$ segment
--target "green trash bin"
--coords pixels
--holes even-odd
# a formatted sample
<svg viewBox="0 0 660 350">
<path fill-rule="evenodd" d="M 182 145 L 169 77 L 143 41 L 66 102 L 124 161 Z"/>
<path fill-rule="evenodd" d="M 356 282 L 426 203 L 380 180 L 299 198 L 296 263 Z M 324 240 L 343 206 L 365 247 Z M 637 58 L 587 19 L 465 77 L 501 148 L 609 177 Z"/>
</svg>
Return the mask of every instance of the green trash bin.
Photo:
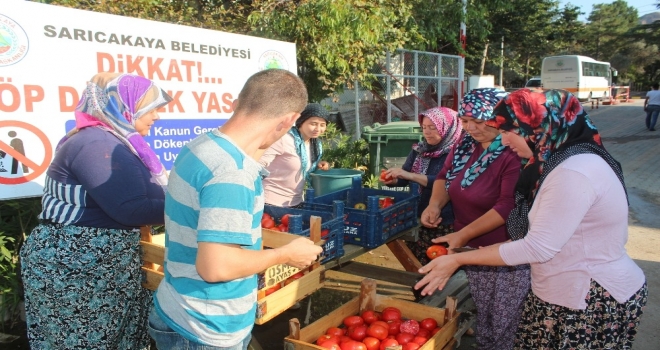
<svg viewBox="0 0 660 350">
<path fill-rule="evenodd" d="M 399 121 L 382 125 L 377 123 L 370 127 L 363 127 L 362 138 L 368 142 L 369 146 L 370 170 L 372 175 L 379 176 L 381 168 L 400 167 L 412 149 L 412 145 L 422 140 L 423 138 L 421 126 L 415 121 Z"/>
<path fill-rule="evenodd" d="M 311 182 L 315 197 L 349 188 L 351 188 L 353 179 L 355 177 L 361 178 L 363 173 L 360 170 L 336 168 L 338 169 L 318 170 L 310 173 Z"/>
</svg>

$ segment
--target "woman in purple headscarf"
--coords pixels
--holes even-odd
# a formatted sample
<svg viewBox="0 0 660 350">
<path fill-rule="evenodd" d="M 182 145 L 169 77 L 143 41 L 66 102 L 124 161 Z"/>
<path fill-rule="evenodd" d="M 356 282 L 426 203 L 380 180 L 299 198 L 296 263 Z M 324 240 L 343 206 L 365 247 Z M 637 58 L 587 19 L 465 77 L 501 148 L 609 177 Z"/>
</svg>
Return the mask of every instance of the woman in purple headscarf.
<svg viewBox="0 0 660 350">
<path fill-rule="evenodd" d="M 418 119 L 423 132 L 424 140 L 414 145 L 405 162 L 401 168 L 391 168 L 386 170 L 386 175 L 392 179 L 384 182 L 387 186 L 396 187 L 407 186 L 410 181 L 418 183 L 421 187 L 420 199 L 418 207 L 419 214 L 427 207 L 433 188 L 434 180 L 444 164 L 450 150 L 460 138 L 463 131 L 456 112 L 446 107 L 434 107 L 421 113 Z M 454 213 L 450 202 L 441 209 L 442 224 L 435 228 L 420 227 L 419 236 L 417 242 L 407 242 L 408 246 L 423 266 L 429 262 L 426 252 L 433 238 L 453 232 Z"/>
<path fill-rule="evenodd" d="M 32 232 L 21 249 L 21 271 L 24 284 L 26 312 L 30 345 L 34 349 L 141 349 L 150 346 L 146 324 L 151 303 L 151 293 L 141 286 L 141 258 L 139 250 L 139 226 L 163 224 L 165 190 L 167 175 L 161 163 L 144 139 L 154 122 L 159 119 L 157 110 L 171 101 L 170 97 L 146 78 L 127 74 L 100 73 L 93 77 L 84 91 L 75 112 L 76 126 L 59 144 L 54 158 L 47 172 L 39 224 Z"/>
<path fill-rule="evenodd" d="M 474 248 L 503 242 L 509 239 L 505 225 L 506 220 L 514 206 L 514 190 L 521 168 L 520 158 L 502 143 L 498 130 L 485 124 L 494 117 L 493 109 L 507 93 L 503 91 L 489 88 L 471 90 L 463 98 L 459 111 L 459 116 L 466 134 L 451 152 L 447 161 L 435 181 L 433 195 L 421 219 L 423 226 L 434 227 L 439 224 L 438 209 L 451 199 L 455 214 L 454 233 L 434 239 L 433 243 L 447 243 L 451 254 L 453 248 L 469 247 Z M 478 349 L 507 350 L 512 348 L 522 308 L 522 303 L 530 287 L 529 265 L 511 267 L 465 266 L 471 294 L 477 308 L 476 335 Z"/>
</svg>

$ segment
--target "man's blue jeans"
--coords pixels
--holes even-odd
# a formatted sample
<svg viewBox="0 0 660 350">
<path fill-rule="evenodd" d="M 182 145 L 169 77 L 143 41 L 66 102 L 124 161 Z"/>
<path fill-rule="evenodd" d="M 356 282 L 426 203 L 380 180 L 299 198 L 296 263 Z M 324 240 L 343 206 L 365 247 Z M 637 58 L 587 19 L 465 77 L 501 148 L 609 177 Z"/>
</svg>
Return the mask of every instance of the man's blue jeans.
<svg viewBox="0 0 660 350">
<path fill-rule="evenodd" d="M 231 347 L 218 347 L 206 345 L 190 341 L 179 334 L 164 323 L 153 307 L 152 308 L 149 317 L 149 325 L 148 330 L 151 337 L 155 340 L 158 350 L 247 350 L 249 344 L 251 339 L 251 334 L 248 335 L 243 341 L 236 345 Z"/>
<path fill-rule="evenodd" d="M 656 123 L 659 115 L 660 113 L 660 105 L 647 105 L 646 112 L 647 110 L 646 125 L 647 129 L 652 130 L 650 129 L 654 129 Z"/>
</svg>

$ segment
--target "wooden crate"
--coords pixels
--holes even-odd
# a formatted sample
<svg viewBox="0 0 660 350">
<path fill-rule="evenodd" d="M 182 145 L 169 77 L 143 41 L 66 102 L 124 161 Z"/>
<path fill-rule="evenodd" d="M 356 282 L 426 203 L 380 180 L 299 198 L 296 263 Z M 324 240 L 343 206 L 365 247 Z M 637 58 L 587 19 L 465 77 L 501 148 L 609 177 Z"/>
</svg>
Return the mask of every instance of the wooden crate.
<svg viewBox="0 0 660 350">
<path fill-rule="evenodd" d="M 303 277 L 290 283 L 279 290 L 267 296 L 265 291 L 277 283 L 283 283 L 286 279 L 299 271 L 299 269 L 284 265 L 275 265 L 263 272 L 267 277 L 265 286 L 258 291 L 257 301 L 258 305 L 255 323 L 261 325 L 285 311 L 302 299 L 324 286 L 324 267 L 317 261 L 306 270 Z M 143 282 L 144 287 L 151 290 L 156 290 L 164 276 L 160 267 L 163 263 L 166 249 L 163 245 L 151 241 L 151 228 L 144 226 L 141 230 L 141 243 L 143 264 L 142 269 L 144 275 Z M 280 247 L 301 236 L 262 228 L 262 241 L 264 247 L 273 248 Z M 313 216 L 310 220 L 310 237 L 316 244 L 321 246 L 325 243 L 321 238 L 321 218 Z"/>
<path fill-rule="evenodd" d="M 306 327 L 301 329 L 299 321 L 295 319 L 290 320 L 290 335 L 284 339 L 285 350 L 309 350 L 314 349 L 323 350 L 324 348 L 314 344 L 319 337 L 324 334 L 328 328 L 341 326 L 343 319 L 348 316 L 361 314 L 364 310 L 382 311 L 385 307 L 396 307 L 402 312 L 402 318 L 420 320 L 431 317 L 435 319 L 442 329 L 438 332 L 419 348 L 420 350 L 443 349 L 453 349 L 455 342 L 453 337 L 457 329 L 457 322 L 459 314 L 456 310 L 456 302 L 454 298 L 448 298 L 446 308 L 437 308 L 399 299 L 383 296 L 376 293 L 376 281 L 371 279 L 363 279 L 360 295 L 332 312 Z"/>
</svg>

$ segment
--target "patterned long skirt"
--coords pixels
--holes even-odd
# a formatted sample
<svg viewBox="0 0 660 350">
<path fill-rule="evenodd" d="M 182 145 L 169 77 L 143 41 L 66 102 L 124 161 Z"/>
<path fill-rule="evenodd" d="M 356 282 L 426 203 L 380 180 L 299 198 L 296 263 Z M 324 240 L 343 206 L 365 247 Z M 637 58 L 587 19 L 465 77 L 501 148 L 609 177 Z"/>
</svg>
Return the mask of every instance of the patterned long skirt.
<svg viewBox="0 0 660 350">
<path fill-rule="evenodd" d="M 150 339 L 147 330 L 148 315 L 152 303 L 151 292 L 141 287 L 141 259 L 139 249 L 139 230 L 102 229 L 56 224 L 40 224 L 34 229 L 21 250 L 21 271 L 24 284 L 28 333 L 31 349 L 142 349 L 149 348 Z"/>
<path fill-rule="evenodd" d="M 441 225 L 436 228 L 429 228 L 421 226 L 418 230 L 419 230 L 418 240 L 414 242 L 407 241 L 406 243 L 408 247 L 419 261 L 423 265 L 429 264 L 430 260 L 426 255 L 426 251 L 431 245 L 435 244 L 431 240 L 438 237 L 444 236 L 450 233 L 454 233 L 453 225 L 449 225 Z"/>
<path fill-rule="evenodd" d="M 587 308 L 583 310 L 570 308 L 548 303 L 538 298 L 531 290 L 524 303 L 524 308 L 515 343 L 515 349 L 614 349 L 618 350 L 631 349 L 644 308 L 647 302 L 648 294 L 647 283 L 640 289 L 627 301 L 623 303 L 619 303 L 601 286 L 592 279 L 590 290 L 586 298 Z"/>
<path fill-rule="evenodd" d="M 464 266 L 467 275 L 471 294 L 476 306 L 477 316 L 475 326 L 477 349 L 482 350 L 508 350 L 513 348 L 516 334 L 522 311 L 522 305 L 531 287 L 530 269 L 529 265 L 496 267 L 488 266 Z"/>
</svg>

